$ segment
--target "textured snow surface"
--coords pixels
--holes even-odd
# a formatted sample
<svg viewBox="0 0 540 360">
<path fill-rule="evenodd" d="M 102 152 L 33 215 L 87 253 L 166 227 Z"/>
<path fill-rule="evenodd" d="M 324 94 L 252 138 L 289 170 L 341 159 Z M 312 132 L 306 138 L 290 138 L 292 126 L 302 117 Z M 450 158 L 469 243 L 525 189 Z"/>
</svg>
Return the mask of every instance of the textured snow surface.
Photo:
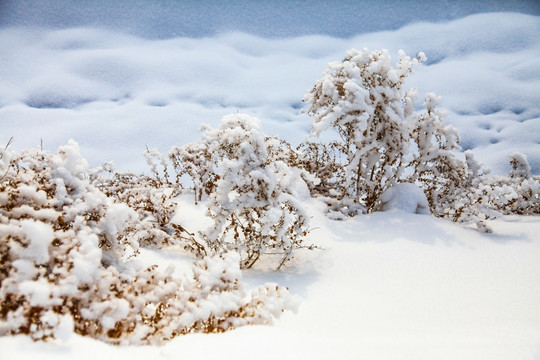
<svg viewBox="0 0 540 360">
<path fill-rule="evenodd" d="M 505 173 L 509 170 L 507 152 L 518 151 L 527 155 L 534 174 L 540 173 L 540 36 L 540 17 L 514 13 L 492 13 L 475 15 L 446 23 L 417 23 L 398 30 L 365 34 L 346 39 L 315 35 L 278 39 L 269 39 L 241 33 L 227 33 L 205 38 L 176 38 L 165 40 L 150 40 L 96 28 L 74 28 L 55 30 L 31 30 L 20 28 L 0 28 L 1 63 L 0 72 L 0 144 L 6 144 L 11 135 L 16 138 L 12 148 L 20 150 L 41 145 L 52 151 L 72 138 L 78 141 L 92 168 L 112 159 L 120 170 L 145 171 L 146 165 L 140 154 L 147 146 L 165 152 L 171 147 L 196 140 L 201 122 L 216 126 L 223 115 L 240 111 L 260 118 L 265 132 L 297 144 L 309 134 L 311 119 L 305 114 L 301 114 L 303 96 L 318 80 L 329 62 L 341 60 L 349 48 L 388 49 L 395 64 L 399 48 L 412 56 L 423 50 L 428 61 L 418 67 L 405 87 L 418 87 L 418 98 L 423 100 L 425 92 L 434 92 L 443 98 L 440 107 L 448 110 L 448 123 L 456 127 L 461 135 L 463 149 L 474 149 L 477 158 L 496 173 Z"/>
<path fill-rule="evenodd" d="M 40 27 L 60 29 L 76 26 L 104 27 L 152 39 L 172 38 L 181 36 L 196 37 L 212 36 L 225 31 L 240 31 L 267 37 L 288 37 L 309 34 L 324 34 L 340 37 L 349 37 L 361 33 L 390 29 L 397 29 L 412 22 L 427 21 L 439 22 L 460 18 L 471 14 L 510 11 L 536 15 L 540 15 L 540 4 L 534 0 L 521 0 L 503 1 L 481 0 L 424 1 L 404 0 L 397 2 L 393 0 L 341 0 L 337 3 L 324 0 L 229 0 L 225 1 L 205 0 L 161 0 L 157 1 L 139 0 L 93 0 L 89 1 L 71 0 L 3 0 L 0 4 L 0 25 Z"/>
<path fill-rule="evenodd" d="M 323 204 L 311 200 L 308 204 L 318 228 L 311 233 L 311 239 L 325 250 L 299 253 L 292 265 L 279 272 L 255 270 L 245 272 L 244 279 L 256 286 L 267 281 L 279 282 L 301 298 L 298 313 L 287 313 L 273 326 L 244 327 L 224 334 L 182 336 L 161 347 L 114 347 L 86 338 L 62 335 L 68 340 L 48 344 L 35 343 L 23 336 L 0 338 L 2 356 L 7 358 L 73 359 L 95 359 L 98 353 L 102 358 L 163 359 L 182 357 L 188 359 L 291 359 L 356 359 L 361 358 L 384 359 L 537 359 L 540 354 L 540 283 L 540 241 L 538 234 L 540 221 L 538 217 L 508 217 L 490 223 L 495 233 L 487 235 L 476 230 L 428 216 L 398 212 L 377 213 L 337 222 L 322 216 Z M 185 261 L 180 254 L 152 252 L 142 253 L 143 259 L 164 265 Z M 191 211 L 195 220 L 203 215 L 203 208 Z"/>
<path fill-rule="evenodd" d="M 327 67 L 327 62 L 340 60 L 350 48 L 388 49 L 396 62 L 399 48 L 411 55 L 423 50 L 429 60 L 418 67 L 407 85 L 418 87 L 419 99 L 428 91 L 444 97 L 439 107 L 448 109 L 448 122 L 458 129 L 464 149 L 473 149 L 476 159 L 493 169 L 493 173 L 508 173 L 508 154 L 517 150 L 528 157 L 532 174 L 540 174 L 540 17 L 513 13 L 478 14 L 450 22 L 412 24 L 400 29 L 359 35 L 344 39 L 317 35 L 272 39 L 241 33 L 225 33 L 199 38 L 177 37 L 155 40 L 92 27 L 60 27 L 56 30 L 33 30 L 17 27 L 0 29 L 0 155 L 11 136 L 16 139 L 10 146 L 17 150 L 40 146 L 51 151 L 75 138 L 91 168 L 112 159 L 120 170 L 149 171 L 142 154 L 146 146 L 165 152 L 173 145 L 181 145 L 199 139 L 198 129 L 203 122 L 216 126 L 223 115 L 240 111 L 261 118 L 263 131 L 297 144 L 310 133 L 310 117 L 300 113 L 301 99 Z M 279 272 L 250 270 L 243 277 L 254 287 L 271 280 L 287 287 L 302 300 L 297 313 L 287 313 L 273 326 L 244 327 L 221 335 L 191 335 L 180 337 L 161 347 L 114 347 L 69 333 L 70 319 L 63 319 L 56 343 L 34 343 L 24 336 L 0 338 L 1 359 L 120 359 L 360 359 L 506 359 L 531 360 L 540 358 L 540 217 L 504 217 L 489 224 L 495 232 L 487 234 L 442 220 L 399 210 L 334 221 L 323 216 L 324 204 L 309 199 L 305 204 L 313 221 L 309 241 L 324 249 L 299 253 L 290 265 Z M 203 209 L 187 202 L 176 215 L 194 232 L 208 225 Z M 143 251 L 140 260 L 181 269 L 187 260 L 181 254 Z M 37 248 L 47 239 L 47 231 L 28 221 Z M 36 301 L 47 292 L 29 288 Z M 110 218 L 111 227 L 121 218 Z"/>
</svg>

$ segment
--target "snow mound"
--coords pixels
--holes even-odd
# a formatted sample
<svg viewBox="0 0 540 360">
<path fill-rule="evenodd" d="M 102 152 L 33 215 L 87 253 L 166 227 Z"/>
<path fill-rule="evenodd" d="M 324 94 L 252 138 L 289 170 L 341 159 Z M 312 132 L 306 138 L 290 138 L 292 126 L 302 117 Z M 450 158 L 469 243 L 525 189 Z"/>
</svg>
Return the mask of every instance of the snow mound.
<svg viewBox="0 0 540 360">
<path fill-rule="evenodd" d="M 430 214 L 428 201 L 423 191 L 417 186 L 411 183 L 398 183 L 390 188 L 381 196 L 382 204 L 382 211 L 392 211 L 399 210 L 407 213 L 426 214 Z"/>
</svg>

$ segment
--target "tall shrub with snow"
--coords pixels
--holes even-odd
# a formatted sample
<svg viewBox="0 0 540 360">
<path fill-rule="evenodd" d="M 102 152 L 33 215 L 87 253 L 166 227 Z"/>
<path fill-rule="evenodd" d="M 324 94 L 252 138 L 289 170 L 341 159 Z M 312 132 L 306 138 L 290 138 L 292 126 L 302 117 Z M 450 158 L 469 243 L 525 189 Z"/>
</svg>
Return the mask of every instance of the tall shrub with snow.
<svg viewBox="0 0 540 360">
<path fill-rule="evenodd" d="M 205 159 L 210 159 L 205 165 L 204 174 L 214 173 L 209 177 L 215 180 L 215 185 L 207 200 L 208 214 L 214 222 L 206 231 L 201 233 L 212 253 L 221 254 L 232 250 L 241 253 L 241 268 L 250 268 L 264 255 L 276 255 L 280 257 L 278 268 L 292 258 L 295 249 L 305 247 L 304 240 L 307 233 L 308 218 L 300 201 L 309 196 L 309 191 L 301 175 L 302 171 L 278 159 L 281 145 L 278 139 L 266 137 L 260 128 L 260 120 L 243 114 L 224 116 L 218 128 L 203 126 L 202 145 L 188 145 L 188 148 L 204 148 L 206 152 Z"/>
<path fill-rule="evenodd" d="M 312 134 L 318 136 L 331 126 L 339 139 L 322 146 L 307 148 L 306 158 L 317 158 L 313 154 L 323 153 L 325 158 L 331 158 L 332 167 L 341 168 L 341 172 L 334 171 L 331 177 L 321 171 L 314 173 L 322 177 L 321 183 L 334 188 L 322 193 L 339 199 L 348 216 L 355 213 L 351 199 L 364 207 L 367 213 L 384 208 L 381 196 L 399 183 L 417 183 L 425 191 L 432 212 L 443 198 L 450 195 L 465 182 L 467 165 L 454 154 L 459 148 L 459 137 L 455 129 L 444 124 L 444 113 L 435 107 L 441 98 L 430 92 L 426 96 L 424 104 L 426 111 L 418 114 L 415 107 L 417 95 L 415 88 L 404 91 L 404 82 L 417 64 L 426 57 L 420 52 L 418 58 L 412 59 L 403 52 L 399 51 L 399 61 L 396 68 L 392 67 L 390 56 L 386 50 L 370 52 L 366 49 L 362 51 L 350 50 L 342 62 L 330 63 L 324 75 L 303 99 L 310 106 L 307 113 L 313 116 Z M 337 150 L 342 156 L 329 156 L 331 152 Z M 329 200 L 330 207 L 336 205 Z"/>
<path fill-rule="evenodd" d="M 331 63 L 323 76 L 303 99 L 310 106 L 307 113 L 313 116 L 312 134 L 317 136 L 331 126 L 339 136 L 338 149 L 345 157 L 342 186 L 346 195 L 360 201 L 365 207 L 367 212 L 373 211 L 379 203 L 379 197 L 401 177 L 410 136 L 407 118 L 413 111 L 409 108 L 415 104 L 405 101 L 403 85 L 407 76 L 423 57 L 412 59 L 400 51 L 400 60 L 396 69 L 392 67 L 389 53 L 385 50 L 371 52 L 366 49 L 362 51 L 354 50 L 349 51 L 343 61 Z"/>
<path fill-rule="evenodd" d="M 192 331 L 217 332 L 246 324 L 261 324 L 270 322 L 290 303 L 287 291 L 275 285 L 266 285 L 248 295 L 238 281 L 240 275 L 238 254 L 230 253 L 218 258 L 206 258 L 199 260 L 184 278 L 174 277 L 171 269 L 164 272 L 156 267 L 141 269 L 126 259 L 138 253 L 137 233 L 130 230 L 137 222 L 139 214 L 126 203 L 117 203 L 94 185 L 95 179 L 90 182 L 87 162 L 80 156 L 77 143 L 71 141 L 56 154 L 39 151 L 28 151 L 18 155 L 6 149 L 0 151 L 0 314 L 0 335 L 13 334 L 28 334 L 34 339 L 42 339 L 64 337 L 74 332 L 114 343 L 155 343 Z"/>
</svg>

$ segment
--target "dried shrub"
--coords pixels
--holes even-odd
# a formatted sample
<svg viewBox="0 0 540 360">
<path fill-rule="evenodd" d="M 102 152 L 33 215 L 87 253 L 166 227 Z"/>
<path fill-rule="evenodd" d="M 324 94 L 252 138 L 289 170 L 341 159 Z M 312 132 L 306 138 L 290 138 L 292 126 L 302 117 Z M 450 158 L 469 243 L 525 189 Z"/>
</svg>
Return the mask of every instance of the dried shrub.
<svg viewBox="0 0 540 360">
<path fill-rule="evenodd" d="M 114 344 L 154 344 L 191 332 L 221 332 L 241 325 L 269 323 L 292 303 L 287 290 L 274 285 L 266 285 L 249 294 L 243 288 L 240 282 L 239 259 L 237 253 L 224 254 L 219 258 L 205 257 L 194 264 L 192 272 L 180 277 L 170 268 L 164 271 L 154 266 L 144 270 L 128 259 L 137 254 L 138 246 L 136 227 L 141 209 L 135 210 L 127 205 L 132 202 L 118 203 L 94 185 L 98 181 L 95 177 L 90 181 L 87 162 L 80 156 L 77 144 L 71 141 L 56 154 L 39 151 L 27 151 L 17 155 L 7 149 L 0 150 L 0 261 L 0 335 L 15 334 L 27 334 L 36 340 L 63 337 L 74 331 L 81 335 L 90 336 Z M 118 180 L 117 186 L 135 186 L 131 181 Z M 128 196 L 124 188 L 122 196 Z M 152 189 L 162 189 L 156 185 Z"/>
<path fill-rule="evenodd" d="M 107 175 L 103 176 L 103 171 L 99 172 L 95 171 L 92 177 L 92 182 L 107 196 L 116 202 L 125 204 L 138 214 L 139 221 L 126 229 L 127 235 L 137 240 L 140 245 L 145 247 L 160 248 L 171 246 L 179 246 L 199 257 L 206 256 L 204 246 L 197 241 L 194 234 L 190 233 L 182 224 L 178 224 L 171 221 L 179 204 L 177 200 L 183 189 L 178 177 L 174 184 L 170 180 L 167 171 L 167 161 L 158 151 L 147 149 L 144 154 L 151 168 L 152 176 L 148 176 L 143 174 L 137 175 L 130 173 L 116 173 L 111 166 L 104 166 L 103 170 Z M 158 165 L 154 160 L 158 159 Z M 158 166 L 162 166 L 161 172 Z"/>
<path fill-rule="evenodd" d="M 345 182 L 345 170 L 342 164 L 342 151 L 339 150 L 340 145 L 337 141 L 326 143 L 310 141 L 306 141 L 297 148 L 301 154 L 297 162 L 299 167 L 305 169 L 308 173 L 313 174 L 318 181 L 307 182 L 310 188 L 311 193 L 318 196 L 324 196 L 342 199 L 345 192 L 343 185 Z"/>
<path fill-rule="evenodd" d="M 315 195 L 322 196 L 328 205 L 328 214 L 337 219 L 358 213 L 382 210 L 381 196 L 398 183 L 416 183 L 424 190 L 432 214 L 462 222 L 476 222 L 481 231 L 490 231 L 484 221 L 505 214 L 538 214 L 538 178 L 530 176 L 530 167 L 524 154 L 510 153 L 512 170 L 509 176 L 486 178 L 487 171 L 474 161 L 472 152 L 465 152 L 465 162 L 458 157 L 459 136 L 456 130 L 444 123 L 445 113 L 435 107 L 441 98 L 432 93 L 426 94 L 424 105 L 426 112 L 418 113 L 415 108 L 417 96 L 416 89 L 403 90 L 405 79 L 425 56 L 421 52 L 417 59 L 412 59 L 400 51 L 397 67 L 393 69 L 388 51 L 367 51 L 350 50 L 342 61 L 331 63 L 321 78 L 303 99 L 309 106 L 307 113 L 313 116 L 312 135 L 317 136 L 330 127 L 334 130 L 335 140 L 324 144 L 308 143 L 302 147 L 301 166 L 320 179 L 319 185 L 311 189 Z"/>
<path fill-rule="evenodd" d="M 212 153 L 209 150 L 206 143 L 202 141 L 179 146 L 172 147 L 169 151 L 168 156 L 172 163 L 177 175 L 177 181 L 186 174 L 191 178 L 194 188 L 195 200 L 195 204 L 202 200 L 203 195 L 208 195 L 214 191 L 216 183 L 219 178 L 214 169 L 215 160 Z"/>
<path fill-rule="evenodd" d="M 409 123 L 414 116 L 414 102 L 410 97 L 410 93 L 403 90 L 404 81 L 423 57 L 422 53 L 418 59 L 412 59 L 400 51 L 400 60 L 396 69 L 391 66 L 391 58 L 386 50 L 370 52 L 366 49 L 362 51 L 354 50 L 349 51 L 343 61 L 331 63 L 321 78 L 303 99 L 309 106 L 307 113 L 313 116 L 312 135 L 318 136 L 331 126 L 338 138 L 323 150 L 323 156 L 328 158 L 331 150 L 336 150 L 341 154 L 340 158 L 343 177 L 337 179 L 337 189 L 343 198 L 361 204 L 368 213 L 377 209 L 380 204 L 380 196 L 390 187 L 402 179 L 407 160 L 411 136 Z M 329 183 L 328 179 L 322 178 L 321 183 Z"/>
<path fill-rule="evenodd" d="M 475 223 L 480 231 L 487 232 L 492 232 L 491 228 L 484 221 L 494 219 L 504 215 L 540 215 L 540 177 L 530 175 L 530 168 L 525 155 L 514 152 L 509 155 L 512 169 L 508 176 L 496 176 L 488 177 L 489 170 L 484 168 L 474 158 L 472 152 L 468 151 L 466 155 L 468 172 L 467 182 L 460 187 L 454 188 L 453 192 L 441 199 L 436 205 L 434 213 L 439 216 L 446 217 L 456 222 Z"/>
<path fill-rule="evenodd" d="M 307 113 L 313 116 L 312 134 L 317 136 L 329 127 L 333 128 L 339 137 L 336 148 L 342 153 L 345 160 L 343 165 L 345 176 L 341 185 L 344 190 L 344 195 L 362 203 L 369 213 L 376 208 L 380 195 L 399 178 L 409 136 L 405 123 L 405 113 L 403 103 L 403 82 L 407 74 L 412 72 L 412 67 L 418 63 L 417 59 L 412 60 L 401 53 L 400 63 L 397 69 L 392 68 L 388 51 L 365 51 L 350 50 L 342 62 L 330 63 L 328 69 L 303 100 L 310 105 Z"/>
<path fill-rule="evenodd" d="M 200 233 L 212 254 L 221 254 L 236 250 L 241 256 L 240 263 L 241 268 L 251 268 L 262 256 L 275 255 L 280 258 L 277 269 L 293 257 L 294 249 L 314 247 L 303 243 L 308 231 L 308 217 L 299 201 L 310 195 L 302 176 L 312 179 L 306 172 L 287 164 L 296 162 L 296 152 L 279 139 L 265 136 L 261 130 L 259 120 L 243 114 L 225 116 L 216 130 L 208 126 L 203 127 L 203 135 L 200 143 L 190 144 L 181 149 L 174 149 L 175 154 L 185 154 L 188 149 L 205 149 L 196 160 L 186 156 L 181 156 L 183 163 L 188 163 L 188 168 L 203 166 L 193 177 L 196 188 L 206 188 L 209 194 L 207 199 L 208 215 L 213 221 L 212 226 Z"/>
</svg>

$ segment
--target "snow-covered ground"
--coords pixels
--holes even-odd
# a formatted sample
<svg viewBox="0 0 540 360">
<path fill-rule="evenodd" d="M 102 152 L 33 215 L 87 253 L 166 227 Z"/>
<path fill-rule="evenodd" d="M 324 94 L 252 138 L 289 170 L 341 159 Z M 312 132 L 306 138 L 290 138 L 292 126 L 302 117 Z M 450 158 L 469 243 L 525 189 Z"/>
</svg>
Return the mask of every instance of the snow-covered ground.
<svg viewBox="0 0 540 360">
<path fill-rule="evenodd" d="M 301 252 L 290 266 L 278 272 L 251 270 L 244 273 L 244 281 L 255 286 L 270 281 L 287 286 L 300 300 L 298 311 L 285 313 L 273 326 L 252 326 L 217 335 L 189 335 L 177 338 L 161 347 L 116 347 L 78 336 L 53 343 L 35 343 L 23 336 L 0 338 L 2 358 L 79 359 L 111 358 L 152 359 L 364 359 L 538 359 L 540 355 L 540 261 L 539 217 L 507 217 L 491 223 L 495 233 L 490 235 L 426 215 L 416 215 L 397 212 L 377 213 L 337 222 L 324 217 L 322 204 L 315 201 L 309 204 L 316 228 L 309 238 L 325 250 Z M 154 251 L 142 253 L 146 260 L 163 264 L 184 262 L 186 258 L 172 252 L 162 254 Z M 204 210 L 189 208 L 196 224 Z"/>
<path fill-rule="evenodd" d="M 540 174 L 540 17 L 514 13 L 478 14 L 450 22 L 413 24 L 399 29 L 341 38 L 317 35 L 269 39 L 243 33 L 225 33 L 202 38 L 176 38 L 152 40 L 91 27 L 50 30 L 0 28 L 0 145 L 15 137 L 11 147 L 16 150 L 41 146 L 52 151 L 72 138 L 78 141 L 83 155 L 94 167 L 112 159 L 119 170 L 148 171 L 141 153 L 146 146 L 166 152 L 170 147 L 197 140 L 200 123 L 217 124 L 223 115 L 239 111 L 260 117 L 265 132 L 298 144 L 310 131 L 310 118 L 300 112 L 302 95 L 319 79 L 328 62 L 340 60 L 349 48 L 387 49 L 396 57 L 399 48 L 411 55 L 423 50 L 429 61 L 418 67 L 407 85 L 418 87 L 420 96 L 430 90 L 444 97 L 441 106 L 448 109 L 448 121 L 460 131 L 463 149 L 472 149 L 479 160 L 499 174 L 509 171 L 507 153 L 517 150 L 528 156 L 533 174 Z M 393 212 L 377 213 L 337 222 L 324 217 L 321 203 L 313 200 L 308 204 L 314 228 L 308 239 L 324 249 L 302 252 L 282 271 L 251 270 L 244 273 L 244 280 L 254 286 L 271 280 L 288 287 L 301 300 L 297 313 L 287 313 L 273 326 L 244 327 L 221 335 L 190 335 L 177 338 L 162 347 L 115 347 L 77 336 L 54 343 L 33 343 L 26 337 L 0 337 L 0 358 L 99 358 L 276 359 L 540 359 L 540 217 L 505 217 L 492 223 L 493 235 L 428 216 Z M 143 260 L 164 263 L 183 261 L 181 256 L 147 251 L 142 254 Z M 189 207 L 195 229 L 204 222 L 202 208 Z"/>
</svg>

